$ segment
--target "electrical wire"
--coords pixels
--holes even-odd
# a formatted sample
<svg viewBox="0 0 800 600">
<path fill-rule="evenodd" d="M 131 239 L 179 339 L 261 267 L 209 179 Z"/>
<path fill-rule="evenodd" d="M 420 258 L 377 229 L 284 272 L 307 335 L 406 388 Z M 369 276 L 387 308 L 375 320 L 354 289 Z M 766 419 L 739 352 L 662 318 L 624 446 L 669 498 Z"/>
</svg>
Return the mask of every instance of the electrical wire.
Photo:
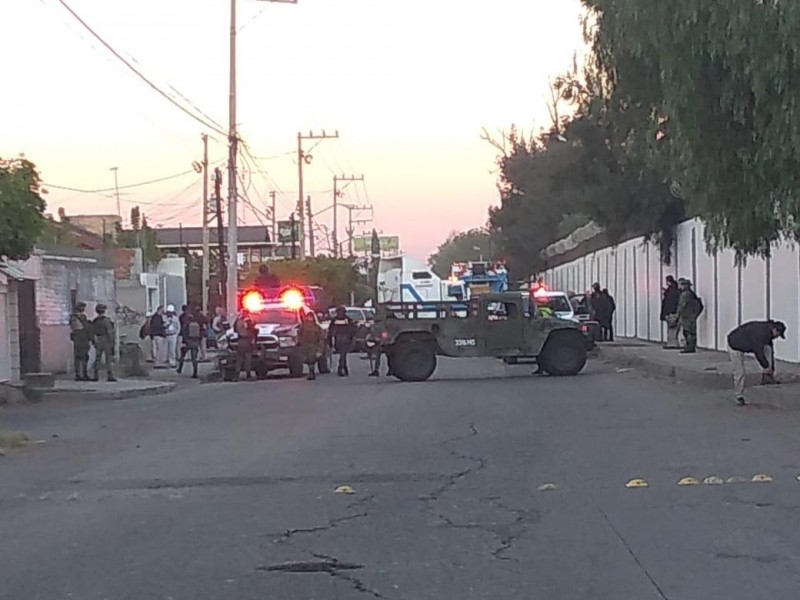
<svg viewBox="0 0 800 600">
<path fill-rule="evenodd" d="M 196 172 L 192 169 L 186 171 L 155 179 L 132 184 L 125 185 L 117 187 L 106 188 L 89 190 L 72 187 L 53 184 L 47 182 L 43 183 L 43 187 L 80 193 L 92 193 L 92 194 L 108 192 L 113 192 L 117 189 L 121 190 L 135 188 L 178 178 Z"/>
<path fill-rule="evenodd" d="M 268 187 L 272 187 L 276 191 L 276 195 L 282 200 L 289 210 L 290 212 L 294 212 L 295 208 L 294 203 L 290 200 L 286 194 L 269 174 L 268 172 L 257 168 L 257 172 L 261 175 Z M 248 145 L 244 140 L 240 140 L 240 147 L 248 158 L 257 164 L 257 160 L 253 155 Z"/>
<path fill-rule="evenodd" d="M 211 124 L 205 119 L 194 113 L 179 103 L 150 80 L 139 70 L 120 54 L 96 32 L 67 4 L 65 0 L 57 0 L 84 28 L 118 59 L 151 88 L 180 110 L 193 119 L 202 124 L 209 129 L 227 137 L 228 134 L 223 129 Z"/>
</svg>

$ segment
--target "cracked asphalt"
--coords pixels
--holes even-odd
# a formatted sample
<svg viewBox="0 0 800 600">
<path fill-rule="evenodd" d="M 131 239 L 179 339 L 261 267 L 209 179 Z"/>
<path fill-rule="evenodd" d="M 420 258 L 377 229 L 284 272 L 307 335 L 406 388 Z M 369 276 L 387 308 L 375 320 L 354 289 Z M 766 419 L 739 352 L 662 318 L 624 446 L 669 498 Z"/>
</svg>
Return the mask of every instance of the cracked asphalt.
<svg viewBox="0 0 800 600">
<path fill-rule="evenodd" d="M 796 599 L 800 584 L 800 424 L 800 408 L 732 407 L 729 395 L 648 379 L 594 362 L 576 378 L 533 378 L 528 366 L 508 367 L 494 361 L 443 361 L 434 380 L 419 385 L 366 378 L 366 364 L 355 359 L 351 378 L 202 385 L 164 396 L 108 402 L 49 403 L 0 409 L 2 427 L 26 431 L 35 443 L 0 458 L 0 599 L 57 599 L 420 599 Z M 747 480 L 738 484 L 677 486 L 682 477 L 713 477 Z M 643 478 L 649 487 L 628 489 L 627 481 Z M 749 483 L 758 474 L 770 475 L 771 483 Z M 339 486 L 350 486 L 355 493 L 334 493 Z"/>
</svg>

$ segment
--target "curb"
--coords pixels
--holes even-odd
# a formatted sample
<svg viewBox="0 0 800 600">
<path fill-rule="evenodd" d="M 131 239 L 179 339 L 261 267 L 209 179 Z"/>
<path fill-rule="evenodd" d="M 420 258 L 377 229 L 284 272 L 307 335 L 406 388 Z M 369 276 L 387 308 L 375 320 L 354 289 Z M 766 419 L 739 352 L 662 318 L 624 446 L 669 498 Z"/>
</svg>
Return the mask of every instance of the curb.
<svg viewBox="0 0 800 600">
<path fill-rule="evenodd" d="M 626 367 L 635 368 L 649 375 L 654 377 L 692 384 L 702 387 L 720 390 L 730 390 L 732 386 L 732 374 L 720 371 L 713 367 L 703 371 L 672 364 L 671 362 L 642 356 L 637 354 L 635 348 L 624 348 L 604 347 L 599 350 L 599 357 L 603 362 L 612 363 Z M 746 384 L 750 386 L 760 383 L 760 373 L 748 372 Z"/>
<path fill-rule="evenodd" d="M 61 390 L 45 391 L 42 399 L 49 401 L 58 401 L 80 399 L 105 400 L 119 400 L 132 398 L 167 394 L 175 390 L 176 384 L 172 382 L 163 382 L 165 383 L 145 388 L 135 389 L 126 389 L 114 391 L 83 390 Z"/>
</svg>

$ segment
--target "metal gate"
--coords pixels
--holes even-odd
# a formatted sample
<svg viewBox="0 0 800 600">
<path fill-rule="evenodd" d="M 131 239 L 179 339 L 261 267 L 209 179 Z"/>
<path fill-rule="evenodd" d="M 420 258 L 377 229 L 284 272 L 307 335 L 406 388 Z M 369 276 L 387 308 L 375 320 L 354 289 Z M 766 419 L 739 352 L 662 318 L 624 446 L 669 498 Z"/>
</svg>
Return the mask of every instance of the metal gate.
<svg viewBox="0 0 800 600">
<path fill-rule="evenodd" d="M 20 369 L 22 374 L 41 371 L 41 335 L 36 314 L 35 280 L 23 280 L 18 283 L 19 327 L 20 357 Z"/>
</svg>

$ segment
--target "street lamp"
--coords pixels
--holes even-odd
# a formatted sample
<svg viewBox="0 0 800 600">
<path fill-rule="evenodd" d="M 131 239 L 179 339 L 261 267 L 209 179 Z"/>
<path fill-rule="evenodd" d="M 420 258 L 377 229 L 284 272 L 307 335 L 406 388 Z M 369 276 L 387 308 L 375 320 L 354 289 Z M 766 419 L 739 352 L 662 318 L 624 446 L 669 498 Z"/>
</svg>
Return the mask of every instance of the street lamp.
<svg viewBox="0 0 800 600">
<path fill-rule="evenodd" d="M 236 47 L 237 27 L 236 10 L 237 0 L 231 0 L 230 39 L 230 63 L 229 116 L 228 199 L 228 253 L 229 257 L 227 269 L 227 292 L 226 305 L 229 318 L 236 313 L 237 307 L 238 279 L 238 235 L 237 184 L 236 173 L 237 169 L 238 137 L 236 121 Z M 297 4 L 297 0 L 259 0 L 278 3 Z"/>
</svg>

